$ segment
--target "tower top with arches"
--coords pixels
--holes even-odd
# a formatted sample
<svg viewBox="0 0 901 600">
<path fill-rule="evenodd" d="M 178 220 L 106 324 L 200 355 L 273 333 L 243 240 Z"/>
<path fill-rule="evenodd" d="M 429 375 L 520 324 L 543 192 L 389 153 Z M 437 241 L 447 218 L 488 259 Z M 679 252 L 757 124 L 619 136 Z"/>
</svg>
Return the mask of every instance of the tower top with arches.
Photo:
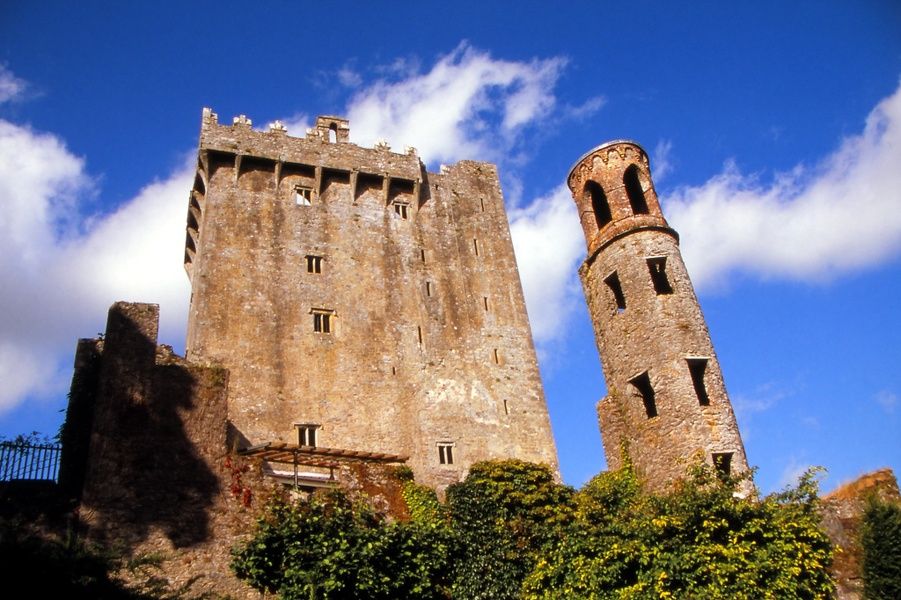
<svg viewBox="0 0 901 600">
<path fill-rule="evenodd" d="M 662 231 L 678 239 L 678 235 L 668 224 L 663 215 L 651 177 L 648 155 L 638 143 L 627 140 L 614 140 L 595 147 L 580 157 L 570 170 L 567 181 L 577 205 L 581 224 L 584 232 L 590 256 L 627 232 L 639 229 L 650 229 Z"/>
</svg>

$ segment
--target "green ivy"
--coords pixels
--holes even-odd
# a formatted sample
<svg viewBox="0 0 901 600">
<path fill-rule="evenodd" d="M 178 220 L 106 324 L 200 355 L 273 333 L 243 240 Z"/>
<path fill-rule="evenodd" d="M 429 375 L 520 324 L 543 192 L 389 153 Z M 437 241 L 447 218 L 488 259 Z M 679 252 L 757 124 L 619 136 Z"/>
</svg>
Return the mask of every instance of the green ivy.
<svg viewBox="0 0 901 600">
<path fill-rule="evenodd" d="M 864 513 L 861 532 L 861 546 L 863 553 L 863 577 L 865 597 L 869 600 L 896 600 L 901 597 L 901 506 L 896 502 L 879 501 L 875 496 L 869 499 Z"/>
<path fill-rule="evenodd" d="M 465 480 L 447 488 L 447 504 L 455 546 L 454 561 L 453 596 L 457 598 L 495 600 L 518 598 L 522 581 L 535 565 L 544 546 L 557 538 L 561 532 L 561 525 L 568 521 L 572 513 L 573 489 L 556 482 L 548 467 L 514 460 L 475 463 Z"/>
</svg>

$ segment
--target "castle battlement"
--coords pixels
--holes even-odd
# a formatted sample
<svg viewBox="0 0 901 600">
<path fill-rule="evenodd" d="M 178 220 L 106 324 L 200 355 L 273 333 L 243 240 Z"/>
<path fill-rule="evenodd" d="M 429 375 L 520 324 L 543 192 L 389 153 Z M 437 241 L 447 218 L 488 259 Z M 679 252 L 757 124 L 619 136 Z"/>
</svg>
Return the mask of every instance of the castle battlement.
<svg viewBox="0 0 901 600">
<path fill-rule="evenodd" d="M 423 167 L 415 148 L 407 148 L 404 153 L 393 152 L 387 143 L 381 142 L 372 148 L 361 147 L 349 141 L 350 131 L 348 119 L 335 116 L 318 116 L 314 127 L 310 128 L 305 137 L 289 136 L 283 124 L 277 121 L 270 124 L 268 131 L 257 131 L 252 128 L 252 121 L 244 115 L 235 116 L 232 125 L 221 125 L 215 112 L 206 107 L 203 112 L 199 152 L 220 153 L 236 157 L 247 156 L 276 163 L 328 169 L 348 173 L 354 172 L 414 183 L 421 183 Z"/>
</svg>

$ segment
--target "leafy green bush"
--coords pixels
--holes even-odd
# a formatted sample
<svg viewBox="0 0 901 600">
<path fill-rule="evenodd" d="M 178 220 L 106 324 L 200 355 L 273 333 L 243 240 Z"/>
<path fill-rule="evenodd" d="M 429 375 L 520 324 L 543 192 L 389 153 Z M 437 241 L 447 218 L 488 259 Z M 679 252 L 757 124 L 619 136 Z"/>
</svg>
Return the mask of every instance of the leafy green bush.
<svg viewBox="0 0 901 600">
<path fill-rule="evenodd" d="M 448 488 L 444 506 L 430 489 L 407 480 L 403 492 L 411 517 L 410 522 L 389 522 L 337 492 L 301 501 L 272 503 L 260 520 L 255 536 L 234 554 L 233 570 L 257 589 L 277 593 L 284 599 L 379 598 L 457 598 L 461 600 L 655 598 L 821 598 L 830 596 L 833 586 L 828 574 L 833 549 L 820 527 L 814 473 L 807 473 L 797 488 L 759 500 L 736 497 L 739 480 L 721 480 L 709 467 L 699 466 L 676 490 L 660 496 L 643 492 L 631 467 L 599 475 L 578 492 L 556 482 L 548 467 L 512 460 L 473 464 L 465 480 Z"/>
<path fill-rule="evenodd" d="M 816 486 L 811 473 L 806 476 L 797 489 L 760 500 L 738 498 L 734 494 L 738 481 L 721 481 L 711 469 L 700 465 L 680 487 L 667 495 L 643 494 L 629 466 L 619 471 L 603 473 L 587 484 L 577 495 L 575 518 L 557 545 L 547 548 L 539 563 L 524 582 L 522 598 L 532 600 L 558 598 L 577 599 L 636 598 L 828 598 L 833 587 L 827 571 L 831 558 L 831 545 L 820 527 L 816 504 Z"/>
<path fill-rule="evenodd" d="M 874 497 L 868 501 L 864 514 L 861 532 L 861 545 L 863 553 L 862 571 L 865 596 L 868 600 L 896 600 L 901 597 L 901 506 L 897 503 L 883 502 Z"/>
<path fill-rule="evenodd" d="M 542 547 L 556 538 L 562 530 L 559 526 L 568 520 L 572 513 L 573 489 L 555 482 L 548 467 L 515 460 L 474 463 L 465 480 L 447 488 L 447 503 L 454 543 L 453 563 L 454 567 L 453 597 L 475 600 L 501 600 L 518 597 L 522 581 L 535 565 Z"/>
<path fill-rule="evenodd" d="M 252 539 L 233 553 L 232 567 L 236 574 L 258 590 L 276 593 L 283 599 L 319 600 L 360 598 L 393 600 L 399 598 L 423 599 L 446 598 L 447 547 L 442 530 L 419 523 L 388 523 L 364 504 L 351 502 L 344 493 L 337 490 L 295 501 L 278 499 L 271 502 L 258 522 L 257 531 Z"/>
</svg>

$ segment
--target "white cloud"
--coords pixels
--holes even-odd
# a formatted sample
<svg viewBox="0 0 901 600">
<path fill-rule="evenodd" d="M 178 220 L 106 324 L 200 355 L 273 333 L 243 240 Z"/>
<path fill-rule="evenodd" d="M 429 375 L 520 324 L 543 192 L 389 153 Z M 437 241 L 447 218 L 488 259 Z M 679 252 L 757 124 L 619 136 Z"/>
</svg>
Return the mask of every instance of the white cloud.
<svg viewBox="0 0 901 600">
<path fill-rule="evenodd" d="M 557 102 L 553 90 L 566 62 L 560 58 L 522 62 L 498 60 L 463 43 L 450 53 L 440 58 L 432 68 L 423 74 L 402 69 L 405 78 L 394 81 L 381 79 L 357 93 L 350 101 L 348 115 L 352 123 L 354 140 L 362 145 L 372 145 L 379 139 L 387 139 L 397 148 L 409 145 L 416 147 L 423 158 L 431 164 L 462 159 L 501 160 L 520 140 L 524 129 L 550 113 Z"/>
<path fill-rule="evenodd" d="M 809 169 L 800 166 L 788 173 L 780 174 L 771 185 L 760 185 L 754 177 L 742 174 L 732 165 L 727 165 L 722 173 L 700 186 L 677 189 L 665 204 L 667 219 L 683 236 L 682 252 L 695 284 L 700 287 L 721 284 L 731 272 L 744 272 L 763 278 L 777 278 L 810 281 L 831 279 L 844 273 L 877 265 L 898 255 L 901 246 L 901 92 L 901 87 L 880 103 L 868 116 L 863 134 L 845 139 L 836 151 L 815 168 Z"/>
<path fill-rule="evenodd" d="M 782 489 L 792 486 L 796 486 L 799 482 L 802 476 L 809 470 L 815 467 L 811 464 L 799 461 L 792 457 L 787 465 L 785 465 L 779 479 L 777 486 Z"/>
<path fill-rule="evenodd" d="M 511 233 L 524 290 L 534 338 L 538 345 L 543 345 L 561 338 L 573 309 L 581 299 L 581 289 L 575 274 L 578 261 L 585 253 L 585 244 L 575 205 L 566 185 L 560 185 L 549 195 L 535 200 L 527 208 L 510 210 Z"/>
<path fill-rule="evenodd" d="M 0 104 L 7 102 L 21 99 L 27 89 L 27 82 L 17 77 L 1 63 L 0 65 Z"/>
<path fill-rule="evenodd" d="M 337 73 L 338 80 L 340 84 L 346 87 L 352 88 L 360 86 L 362 83 L 362 78 L 358 73 L 348 66 L 344 66 Z"/>
<path fill-rule="evenodd" d="M 296 113 L 289 117 L 282 119 L 283 124 L 286 128 L 289 135 L 296 137 L 305 137 L 307 130 L 312 127 L 313 122 L 309 115 L 305 113 Z"/>
<path fill-rule="evenodd" d="M 898 404 L 898 395 L 888 390 L 880 390 L 875 396 L 876 401 L 887 414 L 893 414 Z"/>
<path fill-rule="evenodd" d="M 606 104 L 606 98 L 603 96 L 595 96 L 587 100 L 580 105 L 576 106 L 568 106 L 564 107 L 563 111 L 566 117 L 578 120 L 584 119 L 594 114 Z"/>
<path fill-rule="evenodd" d="M 753 414 L 767 411 L 784 399 L 790 396 L 792 392 L 772 382 L 757 386 L 751 393 L 740 392 L 733 395 L 732 404 L 740 420 L 750 419 Z"/>
<path fill-rule="evenodd" d="M 153 183 L 111 215 L 95 219 L 85 218 L 79 205 L 93 193 L 92 180 L 84 173 L 84 161 L 70 153 L 58 138 L 0 120 L 0 200 L 4 216 L 0 223 L 0 253 L 8 258 L 0 263 L 0 354 L 0 413 L 10 409 L 27 397 L 38 398 L 65 393 L 71 368 L 71 356 L 77 337 L 91 337 L 103 328 L 107 307 L 118 299 L 162 303 L 163 307 L 161 330 L 170 339 L 179 339 L 183 334 L 188 293 L 186 279 L 181 266 L 187 195 L 191 182 L 190 170 L 182 169 L 165 181 Z"/>
<path fill-rule="evenodd" d="M 660 183 L 673 169 L 673 165 L 671 157 L 672 145 L 672 141 L 662 139 L 656 144 L 651 162 L 653 170 L 653 176 L 656 183 Z"/>
</svg>

